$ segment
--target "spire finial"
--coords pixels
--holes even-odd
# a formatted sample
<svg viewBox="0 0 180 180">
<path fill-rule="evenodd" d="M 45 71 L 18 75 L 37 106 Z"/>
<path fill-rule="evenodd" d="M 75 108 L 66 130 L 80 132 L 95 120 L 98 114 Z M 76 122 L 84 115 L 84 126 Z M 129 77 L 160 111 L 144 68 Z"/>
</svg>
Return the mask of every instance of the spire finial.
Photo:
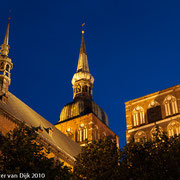
<svg viewBox="0 0 180 180">
<path fill-rule="evenodd" d="M 84 34 L 84 29 L 85 23 L 83 23 L 82 26 L 82 34 Z"/>
<path fill-rule="evenodd" d="M 9 39 L 9 26 L 11 17 L 8 17 L 8 23 L 6 32 L 3 44 L 1 46 L 1 55 L 3 55 L 8 56 L 9 50 L 9 43 L 8 45 Z"/>
<path fill-rule="evenodd" d="M 81 71 L 88 72 L 89 72 L 89 69 L 87 57 L 85 44 L 84 37 L 84 30 L 83 28 L 85 24 L 84 22 L 82 25 L 82 37 L 80 50 L 78 63 L 77 72 Z"/>
</svg>

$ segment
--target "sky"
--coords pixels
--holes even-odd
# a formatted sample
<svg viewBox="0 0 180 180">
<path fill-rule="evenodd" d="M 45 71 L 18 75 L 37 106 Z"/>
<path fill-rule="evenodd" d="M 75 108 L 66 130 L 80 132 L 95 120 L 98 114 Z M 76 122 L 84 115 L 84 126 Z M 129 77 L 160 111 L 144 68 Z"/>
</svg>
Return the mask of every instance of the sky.
<svg viewBox="0 0 180 180">
<path fill-rule="evenodd" d="M 93 99 L 108 115 L 110 128 L 120 137 L 120 147 L 125 146 L 126 136 L 125 102 L 160 90 L 179 84 L 180 46 L 180 0 L 175 0 L 171 1 L 167 0 L 125 0 L 80 0 L 76 1 L 72 0 L 68 0 L 64 1 L 60 0 L 7 0 L 0 3 L 0 43 L 2 45 L 6 29 L 10 10 L 11 21 L 10 26 L 10 41 L 9 39 L 10 51 L 9 56 L 14 64 L 11 73 L 11 84 L 9 90 L 20 99 L 53 124 L 58 122 L 60 113 L 63 106 L 73 100 L 73 94 L 71 82 L 73 75 L 76 71 L 81 41 L 81 26 L 85 21 L 85 40 L 90 72 L 95 79 L 93 91 Z"/>
</svg>

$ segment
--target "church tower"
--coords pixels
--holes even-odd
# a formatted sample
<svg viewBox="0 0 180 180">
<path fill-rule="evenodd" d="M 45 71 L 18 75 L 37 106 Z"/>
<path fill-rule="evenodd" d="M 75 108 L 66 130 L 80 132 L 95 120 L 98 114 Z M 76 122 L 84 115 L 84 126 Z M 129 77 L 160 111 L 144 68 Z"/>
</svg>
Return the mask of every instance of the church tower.
<svg viewBox="0 0 180 180">
<path fill-rule="evenodd" d="M 105 112 L 93 101 L 92 96 L 92 92 L 94 80 L 93 76 L 90 74 L 87 55 L 86 50 L 84 36 L 84 31 L 82 31 L 82 37 L 80 50 L 77 68 L 77 70 L 72 79 L 73 93 L 73 102 L 69 103 L 63 107 L 60 116 L 59 122 L 55 126 L 61 131 L 72 139 L 76 142 L 83 146 L 86 140 L 90 141 L 97 140 L 101 139 L 106 136 L 110 136 L 114 139 L 118 140 L 118 138 L 114 132 L 109 128 L 108 123 L 108 118 Z"/>
<path fill-rule="evenodd" d="M 10 47 L 8 43 L 9 41 L 9 21 L 7 27 L 7 28 L 3 44 L 1 45 L 0 56 L 0 97 L 2 101 L 6 102 L 8 90 L 9 86 L 11 82 L 11 74 L 10 72 L 13 67 L 13 65 L 10 58 L 8 57 L 9 49 Z M 10 21 L 10 18 L 9 19 Z"/>
</svg>

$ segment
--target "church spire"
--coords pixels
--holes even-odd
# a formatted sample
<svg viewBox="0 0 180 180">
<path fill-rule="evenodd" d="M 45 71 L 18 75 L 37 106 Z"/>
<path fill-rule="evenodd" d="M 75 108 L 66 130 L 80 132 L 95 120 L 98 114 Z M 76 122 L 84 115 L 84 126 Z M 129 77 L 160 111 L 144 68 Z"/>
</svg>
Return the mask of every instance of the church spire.
<svg viewBox="0 0 180 180">
<path fill-rule="evenodd" d="M 10 48 L 8 42 L 9 44 L 9 21 L 7 27 L 7 28 L 3 44 L 1 45 L 0 56 L 0 99 L 4 99 L 1 97 L 6 97 L 7 95 L 9 86 L 11 82 L 11 75 L 10 70 L 12 69 L 13 65 L 10 58 L 8 57 L 9 49 Z M 8 18 L 9 20 L 11 19 L 9 18 Z"/>
<path fill-rule="evenodd" d="M 6 32 L 3 44 L 1 46 L 1 55 L 3 55 L 8 56 L 9 50 L 9 44 L 8 46 L 9 38 L 9 29 L 10 17 L 7 19 L 9 19 Z"/>
<path fill-rule="evenodd" d="M 74 93 L 73 97 L 74 99 L 79 97 L 90 98 L 91 100 L 92 96 L 92 91 L 94 80 L 93 76 L 90 74 L 86 50 L 84 36 L 84 31 L 82 31 L 82 37 L 80 50 L 78 62 L 77 70 L 72 79 L 72 82 Z"/>
<path fill-rule="evenodd" d="M 82 31 L 82 38 L 80 50 L 78 64 L 77 68 L 77 72 L 83 71 L 85 72 L 89 72 L 89 68 L 87 56 L 85 44 L 84 35 L 84 31 Z"/>
</svg>

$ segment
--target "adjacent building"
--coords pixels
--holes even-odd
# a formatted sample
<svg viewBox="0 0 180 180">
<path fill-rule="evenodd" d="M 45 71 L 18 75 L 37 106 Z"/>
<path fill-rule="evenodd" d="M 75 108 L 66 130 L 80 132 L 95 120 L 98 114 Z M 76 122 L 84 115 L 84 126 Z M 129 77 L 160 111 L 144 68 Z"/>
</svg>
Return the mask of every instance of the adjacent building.
<svg viewBox="0 0 180 180">
<path fill-rule="evenodd" d="M 148 139 L 148 138 L 152 138 L 154 133 L 156 132 L 156 125 L 158 125 L 160 131 L 165 131 L 169 137 L 180 134 L 180 85 L 177 85 L 151 94 L 132 100 L 125 103 L 126 114 L 126 118 L 127 130 L 126 132 L 127 144 L 133 137 L 136 142 L 144 141 Z"/>
</svg>

